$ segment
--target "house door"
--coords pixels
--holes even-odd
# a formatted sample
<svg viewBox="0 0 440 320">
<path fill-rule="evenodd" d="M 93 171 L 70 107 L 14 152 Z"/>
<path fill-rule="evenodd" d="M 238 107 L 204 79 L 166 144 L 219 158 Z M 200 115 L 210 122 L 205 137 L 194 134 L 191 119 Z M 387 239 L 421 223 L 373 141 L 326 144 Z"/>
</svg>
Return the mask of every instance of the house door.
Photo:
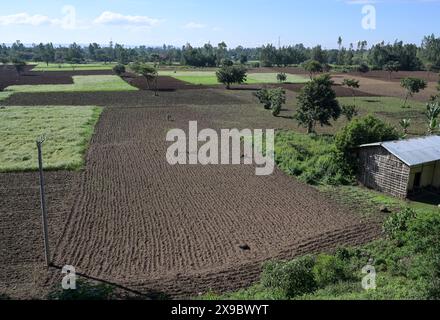
<svg viewBox="0 0 440 320">
<path fill-rule="evenodd" d="M 422 172 L 419 172 L 415 174 L 414 183 L 414 188 L 420 188 L 421 186 L 421 182 Z"/>
</svg>

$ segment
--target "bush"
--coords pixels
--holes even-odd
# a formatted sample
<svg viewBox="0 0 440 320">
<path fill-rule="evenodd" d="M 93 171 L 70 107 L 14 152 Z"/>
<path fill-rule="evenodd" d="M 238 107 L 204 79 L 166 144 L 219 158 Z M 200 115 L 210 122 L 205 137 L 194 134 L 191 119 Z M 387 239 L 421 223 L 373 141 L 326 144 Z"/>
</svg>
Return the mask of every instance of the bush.
<svg viewBox="0 0 440 320">
<path fill-rule="evenodd" d="M 397 239 L 403 232 L 407 231 L 409 222 L 415 219 L 416 213 L 412 208 L 407 208 L 399 212 L 388 217 L 384 223 L 383 228 L 384 232 L 392 239 Z"/>
<path fill-rule="evenodd" d="M 362 73 L 366 73 L 370 71 L 370 70 L 369 66 L 365 63 L 361 63 L 357 68 L 357 71 Z"/>
<path fill-rule="evenodd" d="M 356 170 L 356 158 L 353 153 L 354 149 L 360 145 L 377 142 L 396 140 L 399 138 L 399 134 L 395 128 L 374 116 L 369 115 L 363 118 L 358 118 L 353 120 L 338 132 L 335 137 L 335 143 L 336 147 L 352 170 Z"/>
<path fill-rule="evenodd" d="M 283 104 L 287 103 L 286 102 L 285 90 L 281 88 L 277 88 L 275 89 L 271 89 L 270 92 L 270 97 L 272 108 L 272 112 L 273 116 L 278 116 L 282 108 Z"/>
<path fill-rule="evenodd" d="M 124 65 L 120 64 L 118 64 L 113 67 L 113 69 L 114 73 L 118 75 L 119 76 L 124 73 L 125 73 L 126 70 Z"/>
<path fill-rule="evenodd" d="M 313 269 L 315 262 L 314 256 L 304 256 L 295 260 L 284 262 L 276 262 L 274 261 L 268 262 L 263 266 L 263 270 L 261 278 L 261 284 L 266 288 L 274 290 L 280 290 L 284 293 L 286 297 L 291 298 L 301 295 L 314 292 L 316 289 L 316 284 L 313 273 Z"/>
<path fill-rule="evenodd" d="M 322 288 L 328 285 L 335 284 L 342 281 L 346 281 L 351 278 L 346 263 L 340 259 L 335 256 L 324 254 L 322 254 L 317 257 L 315 265 L 313 268 L 313 272 L 315 280 L 318 286 Z"/>
<path fill-rule="evenodd" d="M 266 89 L 264 88 L 254 93 L 254 95 L 258 98 L 260 103 L 264 105 L 264 109 L 271 109 L 272 105 L 272 103 L 270 97 L 270 89 Z"/>
<path fill-rule="evenodd" d="M 48 299 L 53 300 L 106 300 L 110 299 L 114 289 L 112 286 L 103 283 L 93 284 L 90 282 L 79 278 L 76 282 L 76 289 L 70 290 L 66 290 L 59 288 L 53 291 L 48 295 Z"/>
<path fill-rule="evenodd" d="M 277 78 L 278 82 L 285 82 L 287 80 L 287 76 L 286 73 L 282 72 L 277 74 Z"/>
</svg>

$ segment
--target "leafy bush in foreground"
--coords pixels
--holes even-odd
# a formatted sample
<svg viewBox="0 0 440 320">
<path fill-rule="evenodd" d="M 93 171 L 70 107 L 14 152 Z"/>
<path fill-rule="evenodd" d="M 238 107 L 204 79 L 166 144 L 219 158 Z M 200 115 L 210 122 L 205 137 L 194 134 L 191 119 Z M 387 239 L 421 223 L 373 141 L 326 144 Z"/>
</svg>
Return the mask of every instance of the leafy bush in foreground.
<svg viewBox="0 0 440 320">
<path fill-rule="evenodd" d="M 271 261 L 266 263 L 263 268 L 261 279 L 261 283 L 263 287 L 275 290 L 281 290 L 287 298 L 291 298 L 308 293 L 313 292 L 316 288 L 316 284 L 313 273 L 313 269 L 315 262 L 314 256 L 304 256 L 302 257 L 291 261 L 283 262 L 279 262 Z"/>
</svg>

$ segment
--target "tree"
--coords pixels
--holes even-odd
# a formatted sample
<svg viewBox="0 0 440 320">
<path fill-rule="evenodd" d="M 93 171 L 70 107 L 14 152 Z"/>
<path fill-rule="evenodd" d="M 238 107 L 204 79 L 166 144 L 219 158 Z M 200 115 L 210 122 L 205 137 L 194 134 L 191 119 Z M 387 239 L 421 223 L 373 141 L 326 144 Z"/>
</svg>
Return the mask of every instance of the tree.
<svg viewBox="0 0 440 320">
<path fill-rule="evenodd" d="M 248 61 L 248 56 L 245 54 L 241 54 L 240 57 L 240 63 L 242 64 L 246 64 Z"/>
<path fill-rule="evenodd" d="M 421 79 L 408 77 L 401 80 L 401 87 L 405 89 L 406 91 L 405 99 L 402 108 L 406 108 L 406 106 L 408 98 L 413 96 L 414 94 L 419 92 L 427 87 L 427 82 Z"/>
<path fill-rule="evenodd" d="M 306 127 L 309 134 L 314 132 L 316 124 L 317 122 L 322 126 L 326 125 L 330 126 L 330 119 L 337 120 L 340 116 L 341 112 L 341 108 L 336 98 L 336 93 L 332 88 L 333 82 L 329 74 L 325 74 L 312 80 L 312 81 L 306 84 L 301 91 L 298 97 L 298 110 L 294 117 L 299 123 L 299 125 Z"/>
<path fill-rule="evenodd" d="M 342 107 L 341 114 L 345 116 L 348 121 L 351 121 L 354 117 L 358 115 L 358 112 L 355 105 L 343 105 Z"/>
<path fill-rule="evenodd" d="M 310 79 L 313 79 L 314 75 L 315 74 L 323 71 L 323 67 L 321 63 L 318 61 L 314 60 L 310 60 L 303 64 L 303 66 L 304 70 L 308 72 L 310 76 Z"/>
<path fill-rule="evenodd" d="M 400 63 L 397 61 L 390 61 L 384 65 L 383 69 L 389 73 L 389 79 L 391 82 L 391 77 L 393 72 L 398 72 L 400 69 Z"/>
<path fill-rule="evenodd" d="M 381 120 L 371 115 L 369 115 L 363 118 L 357 118 L 353 120 L 338 132 L 335 136 L 335 145 L 338 151 L 354 173 L 357 169 L 356 162 L 356 155 L 353 153 L 354 149 L 363 144 L 373 143 L 377 142 L 397 140 L 399 135 L 395 128 Z"/>
<path fill-rule="evenodd" d="M 338 42 L 339 51 L 340 51 L 342 47 L 342 43 L 343 41 L 341 36 L 338 37 L 338 40 L 337 44 Z"/>
<path fill-rule="evenodd" d="M 425 114 L 428 120 L 428 133 L 430 134 L 434 134 L 436 130 L 437 130 L 439 125 L 438 118 L 440 115 L 440 103 L 438 102 L 432 102 L 427 104 L 427 110 Z"/>
<path fill-rule="evenodd" d="M 411 123 L 411 119 L 402 119 L 399 123 L 399 124 L 403 131 L 403 138 L 405 138 L 407 136 L 409 127 L 410 127 Z"/>
<path fill-rule="evenodd" d="M 154 95 L 156 96 L 158 95 L 157 90 L 157 82 L 158 74 L 157 70 L 153 67 L 147 64 L 134 64 L 132 70 L 136 71 L 135 70 L 145 78 L 147 82 L 147 86 L 149 90 L 153 90 L 151 84 L 154 84 L 153 91 L 154 89 Z"/>
<path fill-rule="evenodd" d="M 358 80 L 352 79 L 344 79 L 342 83 L 342 85 L 351 89 L 354 102 L 354 105 L 356 105 L 355 90 L 356 89 L 357 89 L 360 87 L 359 82 Z"/>
<path fill-rule="evenodd" d="M 367 64 L 363 62 L 364 63 L 362 63 L 358 66 L 357 71 L 361 73 L 366 73 L 370 71 L 370 69 L 368 65 L 369 64 Z"/>
<path fill-rule="evenodd" d="M 26 65 L 26 62 L 19 58 L 15 57 L 11 59 L 11 61 L 18 75 L 19 77 L 24 70 Z"/>
<path fill-rule="evenodd" d="M 223 59 L 222 62 L 222 66 L 233 66 L 234 64 L 234 62 L 232 60 L 228 59 Z"/>
<path fill-rule="evenodd" d="M 287 76 L 286 73 L 282 72 L 277 74 L 277 78 L 278 82 L 280 82 L 281 83 L 286 81 L 287 80 Z"/>
<path fill-rule="evenodd" d="M 118 64 L 113 67 L 113 71 L 119 76 L 123 74 L 126 70 L 124 65 L 122 64 Z"/>
<path fill-rule="evenodd" d="M 278 116 L 282 108 L 283 104 L 287 103 L 286 102 L 285 90 L 282 88 L 278 88 L 274 89 L 271 89 L 270 96 L 271 103 L 272 107 L 272 115 L 274 116 Z"/>
<path fill-rule="evenodd" d="M 262 105 L 263 103 L 264 109 L 271 109 L 272 105 L 271 97 L 270 93 L 270 89 L 262 88 L 264 89 L 259 90 L 253 94 L 259 99 L 259 101 Z"/>
<path fill-rule="evenodd" d="M 216 77 L 217 75 L 218 82 L 225 84 L 226 88 L 226 89 L 230 89 L 231 84 L 235 83 L 240 84 L 245 82 L 247 77 L 245 68 L 241 66 L 222 66 L 216 73 Z"/>
</svg>

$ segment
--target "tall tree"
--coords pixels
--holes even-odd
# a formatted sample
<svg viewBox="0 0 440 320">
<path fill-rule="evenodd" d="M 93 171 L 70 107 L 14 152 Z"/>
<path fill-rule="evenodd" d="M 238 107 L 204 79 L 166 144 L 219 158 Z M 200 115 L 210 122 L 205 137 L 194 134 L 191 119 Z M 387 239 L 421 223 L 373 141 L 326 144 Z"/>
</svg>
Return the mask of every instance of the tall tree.
<svg viewBox="0 0 440 320">
<path fill-rule="evenodd" d="M 297 98 L 298 104 L 298 110 L 294 117 L 298 122 L 300 126 L 306 127 L 309 134 L 314 132 L 316 124 L 318 123 L 322 126 L 326 125 L 330 126 L 330 119 L 337 120 L 341 114 L 341 108 L 336 98 L 336 93 L 332 88 L 333 82 L 329 74 L 325 74 L 312 80 L 311 82 L 307 83 L 301 91 Z"/>
</svg>

